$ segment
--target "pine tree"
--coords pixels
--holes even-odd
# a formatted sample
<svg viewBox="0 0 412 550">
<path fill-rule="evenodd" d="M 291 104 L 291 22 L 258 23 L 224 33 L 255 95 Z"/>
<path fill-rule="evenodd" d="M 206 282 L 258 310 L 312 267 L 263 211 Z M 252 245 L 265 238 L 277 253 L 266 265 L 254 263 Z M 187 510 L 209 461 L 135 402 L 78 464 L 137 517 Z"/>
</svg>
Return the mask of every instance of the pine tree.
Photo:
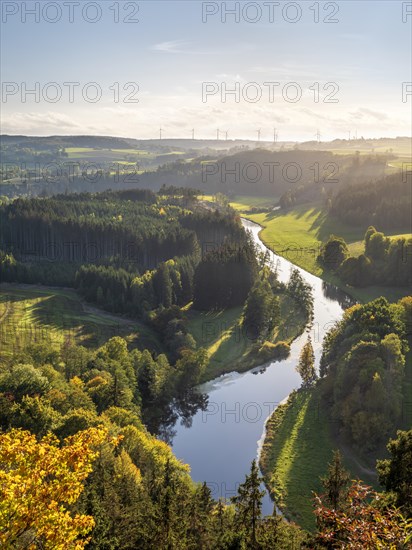
<svg viewBox="0 0 412 550">
<path fill-rule="evenodd" d="M 313 349 L 312 342 L 309 335 L 307 341 L 302 349 L 298 365 L 296 369 L 300 375 L 302 379 L 302 387 L 310 387 L 315 381 L 317 377 L 315 366 L 315 357 Z"/>
<path fill-rule="evenodd" d="M 245 482 L 238 487 L 238 496 L 232 497 L 232 501 L 235 505 L 235 519 L 239 527 L 245 530 L 246 540 L 247 538 L 248 548 L 255 549 L 259 548 L 256 534 L 258 523 L 261 518 L 262 499 L 266 492 L 259 489 L 263 479 L 259 474 L 258 467 L 254 459 L 251 466 L 250 474 L 246 476 Z"/>
<path fill-rule="evenodd" d="M 343 466 L 342 461 L 342 457 L 340 451 L 336 450 L 333 454 L 332 462 L 328 466 L 328 472 L 326 476 L 321 479 L 322 484 L 326 491 L 327 504 L 336 511 L 340 509 L 346 500 L 348 487 L 350 479 L 350 476 Z"/>
</svg>

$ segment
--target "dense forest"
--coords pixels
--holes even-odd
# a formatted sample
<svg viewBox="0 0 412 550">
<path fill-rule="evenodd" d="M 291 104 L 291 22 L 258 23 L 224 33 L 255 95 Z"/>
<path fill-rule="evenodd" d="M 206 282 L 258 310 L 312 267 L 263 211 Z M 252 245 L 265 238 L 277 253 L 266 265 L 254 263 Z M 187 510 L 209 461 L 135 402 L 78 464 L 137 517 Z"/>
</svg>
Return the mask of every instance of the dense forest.
<svg viewBox="0 0 412 550">
<path fill-rule="evenodd" d="M 328 333 L 323 344 L 323 352 L 320 364 L 320 386 L 324 397 L 343 438 L 363 453 L 375 450 L 385 442 L 389 435 L 393 435 L 397 426 L 402 424 L 404 412 L 403 387 L 405 379 L 405 369 L 406 355 L 409 350 L 407 338 L 410 333 L 412 318 L 412 297 L 405 297 L 396 304 L 390 304 L 384 297 L 363 305 L 358 304 L 347 309 L 342 319 Z"/>
<path fill-rule="evenodd" d="M 358 226 L 376 225 L 385 230 L 407 227 L 411 227 L 412 195 L 411 184 L 406 174 L 400 172 L 376 181 L 367 181 L 362 185 L 351 185 L 339 191 L 331 202 L 330 212 L 344 222 Z"/>
<path fill-rule="evenodd" d="M 219 284 L 224 292 L 235 282 L 234 272 L 242 265 L 235 249 L 245 256 L 246 267 L 253 273 L 254 249 L 234 212 L 228 209 L 224 214 L 199 208 L 188 209 L 187 200 L 180 198 L 184 205 L 176 206 L 176 190 L 168 188 L 168 198 L 161 199 L 149 191 L 140 190 L 71 195 L 61 195 L 46 199 L 19 199 L 0 207 L 2 280 L 10 282 L 38 283 L 77 287 L 86 298 L 112 311 L 137 315 L 160 306 L 182 305 L 192 300 L 195 294 L 195 276 L 199 279 L 207 255 L 215 252 L 221 259 L 220 265 L 228 265 L 228 272 L 220 274 Z M 253 282 L 253 278 L 237 289 L 244 298 Z M 239 304 L 239 297 L 231 301 Z"/>
<path fill-rule="evenodd" d="M 128 195 L 115 193 L 105 193 L 95 196 L 87 195 L 63 195 L 45 200 L 39 199 L 19 199 L 1 209 L 1 247 L 12 252 L 16 251 L 23 256 L 33 255 L 36 259 L 47 259 L 52 261 L 83 262 L 95 262 L 118 257 L 125 262 L 134 262 L 137 267 L 146 268 L 154 267 L 160 262 L 177 255 L 193 254 L 196 246 L 194 234 L 184 229 L 176 218 L 182 212 L 171 206 L 166 211 L 154 204 L 153 197 L 146 193 L 129 194 L 137 198 L 133 200 L 127 199 Z"/>
<path fill-rule="evenodd" d="M 196 323 L 216 313 L 237 310 L 236 327 L 246 335 L 247 345 L 239 352 L 261 362 L 289 355 L 290 345 L 276 334 L 287 306 L 291 324 L 297 311 L 309 331 L 315 313 L 312 289 L 297 269 L 291 269 L 289 282 L 282 283 L 269 267 L 269 256 L 261 252 L 224 196 L 220 205 L 198 199 L 202 192 L 279 196 L 281 209 L 320 198 L 331 215 L 351 225 L 368 225 L 361 256 L 351 256 L 345 239 L 333 235 L 324 243 L 317 261 L 347 284 L 355 286 L 388 285 L 404 287 L 412 282 L 408 259 L 412 252 L 412 240 L 391 238 L 374 228 L 388 230 L 407 225 L 410 203 L 409 189 L 398 174 L 372 184 L 361 183 L 384 173 L 385 157 L 338 156 L 330 152 L 289 150 L 273 152 L 261 149 L 168 162 L 143 175 L 146 190 L 127 183 L 124 190 L 91 192 L 109 187 L 109 171 L 94 188 L 84 184 L 85 178 L 78 176 L 68 194 L 64 178 L 50 190 L 61 194 L 0 201 L 0 281 L 74 287 L 82 301 L 139 322 L 162 343 L 156 350 L 132 347 L 127 339 L 115 336 L 96 348 L 86 348 L 69 338 L 57 349 L 46 342 L 29 345 L 0 363 L 0 545 L 6 549 L 43 549 L 150 550 L 259 550 L 408 548 L 412 540 L 412 501 L 410 492 L 412 431 L 395 432 L 404 422 L 406 371 L 412 315 L 411 296 L 391 305 L 385 298 L 349 307 L 326 336 L 318 374 L 311 337 L 304 343 L 297 366 L 304 391 L 317 390 L 335 425 L 333 437 L 362 457 L 374 456 L 388 444 L 386 459 L 378 462 L 377 471 L 383 491 L 378 493 L 348 475 L 337 452 L 322 483 L 323 492 L 312 496 L 316 528 L 311 534 L 278 514 L 262 516 L 262 479 L 255 461 L 232 498 L 215 500 L 208 483 L 193 483 L 187 466 L 177 459 L 169 446 L 177 420 L 188 426 L 195 412 L 207 409 L 208 399 L 196 387 L 208 378 L 212 353 L 196 338 Z M 138 147 L 134 142 L 102 139 L 100 147 Z M 26 143 L 20 152 L 41 158 L 45 150 Z M 65 156 L 64 147 L 58 141 L 49 143 L 50 155 Z M 167 156 L 167 146 L 159 146 L 158 157 Z M 9 154 L 17 153 L 10 141 Z M 256 175 L 256 166 L 266 171 Z"/>
<path fill-rule="evenodd" d="M 380 479 L 387 491 L 382 505 L 380 496 L 358 481 L 350 483 L 337 454 L 323 482 L 324 493 L 315 496 L 314 509 L 318 523 L 317 532 L 311 535 L 276 515 L 263 517 L 261 479 L 255 462 L 234 497 L 227 501 L 215 501 L 207 484 L 194 484 L 190 478 L 187 467 L 175 458 L 167 444 L 150 435 L 144 425 L 142 412 L 173 384 L 180 384 L 187 362 L 171 367 L 165 357 L 159 356 L 155 362 L 147 352 L 128 352 L 125 341 L 116 336 L 94 352 L 68 343 L 60 351 L 51 353 L 43 346 L 31 346 L 0 369 L 0 476 L 1 546 L 7 550 L 40 547 L 47 549 L 67 548 L 175 550 L 198 549 L 278 550 L 345 548 L 386 548 L 393 544 L 398 548 L 407 548 L 412 526 L 407 520 L 412 508 L 410 492 L 404 489 L 412 466 L 404 459 L 412 450 L 412 432 L 402 432 L 389 444 L 390 458 L 378 464 Z"/>
</svg>

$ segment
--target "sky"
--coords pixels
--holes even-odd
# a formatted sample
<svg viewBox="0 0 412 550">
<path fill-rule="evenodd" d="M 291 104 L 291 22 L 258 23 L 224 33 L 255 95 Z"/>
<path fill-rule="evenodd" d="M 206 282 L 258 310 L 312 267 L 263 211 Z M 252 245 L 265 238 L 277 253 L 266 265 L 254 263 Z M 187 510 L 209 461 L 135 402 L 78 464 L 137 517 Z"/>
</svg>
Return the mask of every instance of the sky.
<svg viewBox="0 0 412 550">
<path fill-rule="evenodd" d="M 160 127 L 164 138 L 190 138 L 194 128 L 195 138 L 215 139 L 219 128 L 222 137 L 227 130 L 229 139 L 256 139 L 259 131 L 262 140 L 272 140 L 275 127 L 279 140 L 315 140 L 318 130 L 322 140 L 353 137 L 391 137 L 411 135 L 412 98 L 412 3 L 394 0 L 319 2 L 308 0 L 297 2 L 244 2 L 160 1 L 70 0 L 21 2 L 1 0 L 1 41 L 1 133 L 36 135 L 96 134 L 150 139 L 159 137 Z"/>
</svg>

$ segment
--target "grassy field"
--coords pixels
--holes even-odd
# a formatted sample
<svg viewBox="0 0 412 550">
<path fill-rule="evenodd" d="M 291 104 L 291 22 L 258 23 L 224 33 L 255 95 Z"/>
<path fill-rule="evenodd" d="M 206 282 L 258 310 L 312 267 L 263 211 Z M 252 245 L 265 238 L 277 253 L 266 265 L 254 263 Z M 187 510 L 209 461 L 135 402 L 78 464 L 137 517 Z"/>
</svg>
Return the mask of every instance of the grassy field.
<svg viewBox="0 0 412 550">
<path fill-rule="evenodd" d="M 316 260 L 323 242 L 327 240 L 331 234 L 343 237 L 348 244 L 350 252 L 355 255 L 360 255 L 363 251 L 362 241 L 364 236 L 364 230 L 356 227 L 349 226 L 330 216 L 322 208 L 320 204 L 300 205 L 286 212 L 282 211 L 255 214 L 247 212 L 249 197 L 240 197 L 232 205 L 249 219 L 260 224 L 263 228 L 260 234 L 262 241 L 273 251 L 306 270 L 340 287 L 359 301 L 367 301 L 383 295 L 391 301 L 395 301 L 411 292 L 409 288 L 403 288 L 372 286 L 365 288 L 355 288 L 346 286 L 329 272 L 325 272 Z M 412 235 L 396 230 L 388 234 L 393 238 L 400 236 L 408 237 Z"/>
<path fill-rule="evenodd" d="M 280 197 L 274 196 L 265 196 L 261 197 L 251 196 L 239 195 L 233 197 L 230 201 L 230 205 L 235 209 L 241 214 L 249 212 L 250 208 L 266 208 L 275 205 L 278 201 Z M 208 194 L 202 196 L 203 199 L 207 201 L 214 202 L 214 195 L 206 195 Z"/>
<path fill-rule="evenodd" d="M 54 349 L 59 349 L 62 343 L 69 339 L 87 347 L 97 347 L 113 336 L 121 336 L 126 338 L 131 348 L 137 347 L 161 350 L 161 346 L 154 333 L 147 327 L 140 323 L 115 316 L 84 304 L 74 290 L 21 285 L 1 284 L 0 289 L 0 359 L 7 359 L 23 348 L 34 343 L 42 343 Z"/>
<path fill-rule="evenodd" d="M 207 351 L 209 356 L 209 362 L 203 380 L 210 380 L 224 373 L 235 370 L 242 372 L 262 363 L 261 359 L 257 356 L 254 341 L 247 337 L 242 327 L 242 308 L 238 307 L 223 311 L 202 313 L 193 311 L 188 311 L 188 329 L 194 338 L 198 346 L 204 347 Z M 291 342 L 302 333 L 305 325 L 305 319 L 300 310 L 289 296 L 283 295 L 280 297 L 281 315 L 281 321 L 274 334 L 273 340 L 274 344 L 281 341 Z"/>
<path fill-rule="evenodd" d="M 127 155 L 140 156 L 147 158 L 152 158 L 155 156 L 154 154 L 144 150 L 130 149 L 117 149 L 83 148 L 74 148 L 66 148 L 66 152 L 69 159 L 74 159 L 78 158 L 91 160 L 95 158 L 106 158 L 107 160 L 114 159 L 123 158 Z"/>
<path fill-rule="evenodd" d="M 266 424 L 266 435 L 260 458 L 260 464 L 266 484 L 277 504 L 287 517 L 311 532 L 315 529 L 315 521 L 312 505 L 312 491 L 322 493 L 321 479 L 327 472 L 327 466 L 337 445 L 333 436 L 333 425 L 327 412 L 324 408 L 316 389 L 300 390 L 291 394 L 287 402 L 276 409 Z M 359 478 L 376 488 L 376 478 L 368 469 L 346 451 L 342 453 L 345 466 L 355 478 Z"/>
</svg>

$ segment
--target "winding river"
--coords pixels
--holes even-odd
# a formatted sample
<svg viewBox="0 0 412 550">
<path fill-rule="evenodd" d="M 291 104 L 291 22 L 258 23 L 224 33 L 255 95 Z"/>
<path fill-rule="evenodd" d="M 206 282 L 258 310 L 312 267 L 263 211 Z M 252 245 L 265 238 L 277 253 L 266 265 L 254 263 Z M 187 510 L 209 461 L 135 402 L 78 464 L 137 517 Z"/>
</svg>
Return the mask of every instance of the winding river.
<svg viewBox="0 0 412 550">
<path fill-rule="evenodd" d="M 301 349 L 308 334 L 304 334 L 293 342 L 290 355 L 286 360 L 271 363 L 241 374 L 233 372 L 202 385 L 199 390 L 207 394 L 209 399 L 207 409 L 196 413 L 193 417 L 190 427 L 178 421 L 175 427 L 175 434 L 172 444 L 175 455 L 190 465 L 192 477 L 195 481 L 206 481 L 216 499 L 220 497 L 228 498 L 236 494 L 238 485 L 244 481 L 245 475 L 249 472 L 251 461 L 258 457 L 265 430 L 265 421 L 279 403 L 285 400 L 290 392 L 300 386 L 300 378 L 295 369 Z M 325 334 L 334 323 L 341 318 L 343 310 L 341 304 L 348 304 L 348 297 L 336 288 L 325 284 L 321 279 L 302 269 L 298 268 L 303 277 L 313 287 L 314 305 L 314 323 L 310 331 L 318 365 L 320 357 L 322 340 Z M 277 268 L 279 280 L 284 282 L 288 281 L 293 263 L 269 251 L 271 261 Z M 267 250 L 259 237 L 260 226 L 248 220 L 242 219 L 243 226 L 251 232 L 256 243 L 265 251 Z M 273 514 L 273 503 L 267 494 L 263 502 L 262 512 L 266 515 Z"/>
</svg>

